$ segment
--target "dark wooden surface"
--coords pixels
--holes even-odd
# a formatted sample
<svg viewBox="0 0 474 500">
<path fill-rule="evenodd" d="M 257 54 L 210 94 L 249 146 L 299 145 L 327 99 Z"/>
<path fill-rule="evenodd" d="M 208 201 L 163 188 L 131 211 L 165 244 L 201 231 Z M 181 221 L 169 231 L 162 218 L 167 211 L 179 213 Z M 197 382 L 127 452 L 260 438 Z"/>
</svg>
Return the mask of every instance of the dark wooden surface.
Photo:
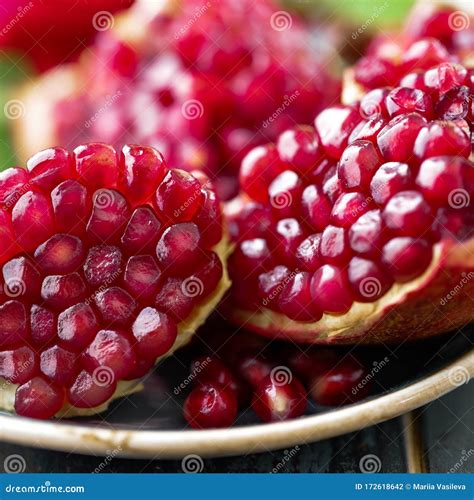
<svg viewBox="0 0 474 500">
<path fill-rule="evenodd" d="M 300 445 L 298 449 L 281 450 L 259 454 L 216 459 L 204 459 L 203 472 L 272 472 L 275 468 L 282 472 L 360 472 L 359 463 L 362 457 L 371 454 L 380 459 L 380 472 L 405 472 L 407 467 L 405 460 L 402 419 L 395 419 L 376 426 L 328 440 L 310 444 Z M 423 438 L 423 454 L 429 472 L 447 472 L 454 468 L 459 472 L 474 472 L 474 381 L 424 407 L 419 413 Z M 26 462 L 26 472 L 92 472 L 99 466 L 102 473 L 127 472 L 157 473 L 162 472 L 182 472 L 181 460 L 147 460 L 115 459 L 102 468 L 103 458 L 56 452 L 0 443 L 0 465 L 11 454 L 20 454 Z"/>
</svg>

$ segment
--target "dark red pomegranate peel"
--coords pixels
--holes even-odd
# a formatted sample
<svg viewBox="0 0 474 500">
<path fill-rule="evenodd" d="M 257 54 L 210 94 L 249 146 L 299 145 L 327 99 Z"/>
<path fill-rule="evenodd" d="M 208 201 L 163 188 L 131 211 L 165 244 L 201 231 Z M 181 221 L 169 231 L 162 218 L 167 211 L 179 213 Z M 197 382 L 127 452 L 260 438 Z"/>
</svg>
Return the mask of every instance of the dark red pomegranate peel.
<svg viewBox="0 0 474 500">
<path fill-rule="evenodd" d="M 0 236 L 0 262 L 2 273 L 0 301 L 0 377 L 7 383 L 2 391 L 15 393 L 1 401 L 14 401 L 14 407 L 4 407 L 26 417 L 43 418 L 92 414 L 104 410 L 111 400 L 139 389 L 138 379 L 152 369 L 155 363 L 188 342 L 196 329 L 214 309 L 229 285 L 226 270 L 227 239 L 221 221 L 219 204 L 209 180 L 168 168 L 160 153 L 149 147 L 126 145 L 120 154 L 106 144 L 85 144 L 72 153 L 60 148 L 50 148 L 35 155 L 28 163 L 28 170 L 11 169 L 0 174 L 1 212 L 4 222 Z M 186 308 L 176 308 L 176 298 L 169 294 L 168 282 L 178 283 L 180 293 L 186 300 Z M 179 219 L 175 217 L 176 208 L 169 200 L 180 203 Z M 202 221 L 214 218 L 214 223 L 207 228 Z M 199 203 L 189 205 L 186 200 L 191 196 Z M 214 199 L 214 203 L 201 203 L 207 199 Z"/>
<path fill-rule="evenodd" d="M 229 262 L 229 270 L 233 283 L 231 299 L 223 305 L 231 320 L 263 335 L 292 339 L 300 342 L 337 344 L 391 342 L 425 337 L 453 330 L 466 324 L 474 318 L 470 301 L 474 283 L 470 277 L 474 270 L 474 226 L 470 212 L 474 195 L 474 168 L 471 139 L 474 130 L 473 117 L 469 112 L 472 98 L 461 87 L 472 87 L 472 70 L 453 62 L 449 52 L 437 43 L 436 61 L 428 60 L 430 41 L 416 43 L 408 52 L 411 66 L 419 68 L 423 77 L 408 87 L 402 83 L 404 67 L 391 87 L 372 90 L 359 102 L 359 96 L 348 105 L 340 105 L 324 110 L 315 118 L 315 128 L 295 127 L 282 135 L 276 146 L 269 144 L 247 154 L 240 174 L 242 194 L 227 204 L 226 211 L 236 249 Z M 302 136 L 315 135 L 309 161 L 306 142 L 288 143 L 287 136 Z M 453 301 L 445 298 L 461 283 L 462 288 Z M 256 163 L 267 175 L 254 177 Z M 367 112 L 372 98 L 375 116 Z M 304 153 L 307 161 L 303 167 L 300 158 Z M 460 106 L 458 100 L 464 98 L 467 106 Z"/>
</svg>

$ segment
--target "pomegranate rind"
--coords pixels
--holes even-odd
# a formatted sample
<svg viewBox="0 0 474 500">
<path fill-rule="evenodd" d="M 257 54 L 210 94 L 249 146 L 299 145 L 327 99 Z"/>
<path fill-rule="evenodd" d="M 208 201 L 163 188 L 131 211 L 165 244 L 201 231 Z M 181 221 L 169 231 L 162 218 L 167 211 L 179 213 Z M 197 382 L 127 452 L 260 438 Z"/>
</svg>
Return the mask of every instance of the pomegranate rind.
<svg viewBox="0 0 474 500">
<path fill-rule="evenodd" d="M 178 324 L 178 332 L 177 337 L 173 346 L 167 353 L 156 360 L 156 364 L 172 354 L 180 348 L 186 345 L 191 339 L 193 335 L 215 309 L 231 285 L 227 270 L 226 262 L 231 252 L 231 247 L 229 243 L 228 236 L 224 235 L 220 242 L 211 249 L 219 256 L 223 266 L 223 275 L 219 283 L 212 293 L 205 299 L 205 303 L 196 304 L 190 314 L 185 320 Z M 78 408 L 66 403 L 55 416 L 58 418 L 69 418 L 81 416 L 91 416 L 105 411 L 114 400 L 124 397 L 143 390 L 143 386 L 138 378 L 137 380 L 125 381 L 118 381 L 117 388 L 111 398 L 102 405 L 92 408 Z M 15 393 L 18 385 L 10 383 L 0 377 L 0 409 L 5 411 L 14 412 L 14 407 Z"/>
<path fill-rule="evenodd" d="M 297 342 L 315 344 L 365 344 L 394 343 L 410 340 L 416 340 L 452 331 L 465 325 L 474 319 L 471 296 L 474 292 L 474 238 L 462 243 L 444 240 L 434 245 L 432 262 L 426 271 L 420 277 L 405 284 L 394 284 L 388 292 L 378 300 L 371 303 L 355 302 L 347 313 L 341 316 L 326 314 L 317 322 L 309 323 L 296 322 L 283 315 L 266 308 L 255 311 L 237 309 L 225 310 L 231 321 L 264 336 L 273 338 L 290 339 Z"/>
</svg>

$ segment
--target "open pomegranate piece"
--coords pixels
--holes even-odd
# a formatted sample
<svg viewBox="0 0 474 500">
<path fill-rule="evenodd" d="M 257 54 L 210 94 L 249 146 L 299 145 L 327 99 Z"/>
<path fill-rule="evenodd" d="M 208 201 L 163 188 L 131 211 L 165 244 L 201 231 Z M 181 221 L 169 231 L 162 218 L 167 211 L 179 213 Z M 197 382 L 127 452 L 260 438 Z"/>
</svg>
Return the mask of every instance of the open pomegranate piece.
<svg viewBox="0 0 474 500">
<path fill-rule="evenodd" d="M 223 228 L 219 203 L 210 181 L 200 173 L 195 176 L 178 169 L 169 169 L 160 153 L 150 147 L 126 144 L 119 154 L 108 144 L 93 143 L 79 146 L 72 153 L 57 147 L 39 152 L 28 161 L 26 169 L 12 168 L 0 173 L 0 262 L 2 271 L 0 293 L 0 376 L 6 383 L 0 393 L 0 406 L 5 409 L 15 409 L 18 414 L 36 418 L 91 414 L 105 409 L 109 400 L 137 390 L 136 380 L 151 370 L 156 361 L 187 343 L 196 329 L 214 308 L 229 286 L 226 270 L 227 242 Z"/>
<path fill-rule="evenodd" d="M 471 298 L 474 285 L 474 219 L 472 213 L 474 166 L 472 162 L 472 146 L 474 71 L 454 62 L 450 54 L 441 44 L 434 53 L 431 40 L 422 40 L 409 47 L 404 55 L 411 60 L 405 70 L 420 75 L 414 79 L 404 75 L 394 88 L 386 87 L 373 89 L 352 105 L 338 105 L 322 111 L 315 119 L 315 127 L 295 127 L 281 134 L 277 142 L 251 150 L 242 163 L 240 177 L 242 194 L 228 205 L 227 212 L 237 247 L 228 265 L 234 283 L 227 313 L 232 320 L 264 335 L 288 337 L 301 342 L 322 343 L 384 342 L 418 338 L 445 332 L 465 324 L 474 318 Z M 419 43 L 429 51 L 418 50 Z"/>
<path fill-rule="evenodd" d="M 334 54 L 327 54 L 328 43 L 321 43 L 318 51 L 311 50 L 315 38 L 297 15 L 284 12 L 270 0 L 241 0 L 237 2 L 229 0 L 206 4 L 199 0 L 154 2 L 139 0 L 125 15 L 117 19 L 113 29 L 99 33 L 93 46 L 88 49 L 79 63 L 58 68 L 41 78 L 20 97 L 27 111 L 21 120 L 14 120 L 17 151 L 31 153 L 54 143 L 72 149 L 80 141 L 103 141 L 117 146 L 132 140 L 157 147 L 172 164 L 187 170 L 202 168 L 210 175 L 219 177 L 216 187 L 225 199 L 238 193 L 237 173 L 241 158 L 254 146 L 272 140 L 292 123 L 310 123 L 315 113 L 339 97 L 340 85 L 326 69 Z M 40 118 L 42 126 L 39 131 L 37 125 Z"/>
</svg>

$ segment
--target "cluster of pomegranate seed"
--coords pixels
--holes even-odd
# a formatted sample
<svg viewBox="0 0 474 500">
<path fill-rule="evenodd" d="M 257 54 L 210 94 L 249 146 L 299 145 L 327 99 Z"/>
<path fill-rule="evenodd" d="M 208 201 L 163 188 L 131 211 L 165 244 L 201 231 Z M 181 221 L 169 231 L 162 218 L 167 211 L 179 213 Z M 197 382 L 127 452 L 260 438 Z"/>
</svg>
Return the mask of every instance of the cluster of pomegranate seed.
<svg viewBox="0 0 474 500">
<path fill-rule="evenodd" d="M 2 272 L 0 294 L 0 377 L 17 386 L 14 408 L 18 414 L 38 418 L 48 418 L 54 415 L 67 403 L 78 408 L 94 408 L 107 401 L 113 394 L 119 381 L 136 379 L 149 371 L 157 359 L 172 349 L 178 334 L 178 325 L 215 290 L 223 274 L 223 264 L 213 248 L 223 238 L 218 201 L 209 181 L 201 174 L 196 177 L 182 170 L 168 168 L 161 154 L 152 148 L 133 145 L 124 146 L 119 154 L 109 145 L 94 143 L 77 147 L 72 153 L 60 148 L 52 148 L 38 153 L 28 161 L 27 169 L 11 168 L 0 174 L 0 262 Z"/>
<path fill-rule="evenodd" d="M 262 422 L 283 421 L 303 415 L 308 407 L 308 394 L 316 404 L 327 406 L 337 406 L 358 401 L 366 397 L 371 389 L 370 380 L 367 380 L 367 371 L 361 363 L 349 354 L 329 349 L 300 348 L 286 344 L 276 347 L 272 345 L 264 346 L 259 340 L 245 334 L 239 334 L 226 341 L 224 348 L 221 344 L 215 347 L 221 352 L 201 356 L 192 362 L 190 372 L 194 385 L 184 404 L 184 416 L 189 425 L 194 428 L 206 428 L 229 427 L 236 421 L 239 410 L 245 410 L 250 406 Z"/>
<path fill-rule="evenodd" d="M 230 262 L 230 272 L 234 283 L 233 297 L 245 309 L 269 308 L 297 321 L 316 322 L 326 313 L 336 315 L 347 313 L 354 302 L 372 302 L 382 298 L 394 283 L 405 283 L 419 277 L 432 261 L 434 243 L 444 238 L 466 239 L 473 234 L 470 198 L 474 195 L 474 164 L 468 159 L 472 151 L 474 71 L 452 62 L 446 49 L 432 40 L 422 40 L 411 46 L 405 54 L 405 68 L 410 71 L 394 88 L 382 87 L 369 91 L 357 105 L 328 107 L 315 118 L 315 126 L 296 126 L 279 135 L 278 142 L 254 148 L 243 161 L 239 177 L 244 194 L 229 207 L 232 233 L 238 244 Z"/>
<path fill-rule="evenodd" d="M 77 140 L 78 132 L 82 141 L 99 140 L 113 144 L 121 144 L 132 140 L 157 147 L 172 164 L 187 170 L 201 168 L 213 175 L 219 174 L 220 178 L 216 185 L 223 197 L 227 198 L 237 193 L 236 172 L 243 156 L 251 147 L 274 139 L 278 133 L 294 123 L 310 123 L 318 111 L 338 97 L 340 88 L 325 68 L 322 55 L 311 50 L 310 32 L 295 15 L 281 11 L 270 1 L 239 1 L 225 0 L 204 5 L 201 1 L 191 0 L 180 4 L 173 14 L 160 13 L 144 27 L 146 44 L 131 47 L 112 30 L 100 34 L 91 49 L 93 55 L 82 69 L 80 91 L 56 104 L 55 127 L 58 143 L 67 147 Z"/>
</svg>

